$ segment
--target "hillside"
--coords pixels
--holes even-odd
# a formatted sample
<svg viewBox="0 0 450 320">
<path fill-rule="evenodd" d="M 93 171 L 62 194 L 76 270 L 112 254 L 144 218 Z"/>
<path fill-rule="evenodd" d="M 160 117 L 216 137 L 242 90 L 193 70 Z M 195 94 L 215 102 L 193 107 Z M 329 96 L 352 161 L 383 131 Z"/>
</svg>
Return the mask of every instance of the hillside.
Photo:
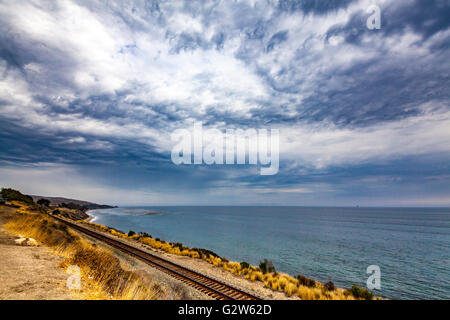
<svg viewBox="0 0 450 320">
<path fill-rule="evenodd" d="M 90 210 L 93 209 L 102 209 L 115 208 L 118 206 L 103 205 L 85 201 L 73 199 L 61 197 L 49 197 L 47 196 L 29 195 L 34 199 L 32 200 L 36 202 L 41 199 L 45 199 L 50 200 L 51 204 L 60 205 L 63 203 L 73 203 L 77 205 L 83 206 Z"/>
</svg>

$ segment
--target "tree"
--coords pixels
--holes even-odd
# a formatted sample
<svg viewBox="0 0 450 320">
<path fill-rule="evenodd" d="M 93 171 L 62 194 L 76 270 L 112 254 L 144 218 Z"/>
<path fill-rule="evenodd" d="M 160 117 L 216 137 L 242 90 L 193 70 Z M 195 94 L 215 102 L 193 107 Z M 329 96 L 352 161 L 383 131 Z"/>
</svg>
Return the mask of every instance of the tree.
<svg viewBox="0 0 450 320">
<path fill-rule="evenodd" d="M 25 195 L 18 191 L 10 188 L 2 188 L 1 192 L 0 192 L 3 198 L 11 201 L 14 200 L 23 202 L 28 204 L 32 204 L 34 203 L 33 198 L 27 195 Z"/>
<path fill-rule="evenodd" d="M 41 198 L 43 199 L 38 200 L 37 203 L 38 204 L 44 206 L 49 207 L 50 203 L 51 202 L 47 199 Z"/>
<path fill-rule="evenodd" d="M 64 203 L 64 202 L 59 205 L 59 206 L 63 208 L 67 208 L 72 210 L 76 210 L 83 211 L 83 212 L 87 211 L 87 207 L 73 203 L 74 202 Z"/>
</svg>

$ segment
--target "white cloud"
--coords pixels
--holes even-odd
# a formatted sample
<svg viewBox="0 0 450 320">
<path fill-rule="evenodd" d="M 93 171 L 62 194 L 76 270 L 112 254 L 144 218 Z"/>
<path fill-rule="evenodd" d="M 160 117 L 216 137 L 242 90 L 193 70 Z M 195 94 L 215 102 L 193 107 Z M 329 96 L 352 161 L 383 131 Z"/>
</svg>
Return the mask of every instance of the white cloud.
<svg viewBox="0 0 450 320">
<path fill-rule="evenodd" d="M 83 137 L 73 137 L 75 138 L 71 138 L 66 141 L 69 143 L 85 143 L 86 141 L 87 140 Z"/>
<path fill-rule="evenodd" d="M 333 127 L 320 125 L 287 127 L 280 128 L 280 159 L 294 161 L 299 165 L 317 168 L 322 168 L 332 165 L 350 165 L 369 161 L 376 162 L 382 160 L 390 160 L 411 155 L 423 155 L 435 153 L 450 153 L 450 112 L 439 113 L 407 118 L 402 120 L 353 129 Z"/>
</svg>

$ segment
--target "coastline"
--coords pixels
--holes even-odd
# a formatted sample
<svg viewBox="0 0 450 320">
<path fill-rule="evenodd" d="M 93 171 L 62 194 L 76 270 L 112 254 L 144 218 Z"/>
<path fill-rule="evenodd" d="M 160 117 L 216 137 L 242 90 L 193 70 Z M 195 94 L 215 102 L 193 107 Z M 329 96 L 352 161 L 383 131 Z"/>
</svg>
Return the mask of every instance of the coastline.
<svg viewBox="0 0 450 320">
<path fill-rule="evenodd" d="M 174 243 L 165 241 L 158 238 L 153 238 L 145 232 L 132 232 L 127 233 L 105 225 L 91 222 L 93 218 L 91 214 L 89 218 L 79 221 L 96 230 L 103 232 L 140 249 L 144 248 L 149 251 L 173 262 L 205 274 L 213 278 L 220 279 L 238 288 L 266 299 L 286 300 L 346 300 L 363 299 L 367 296 L 369 300 L 374 298 L 373 294 L 365 289 L 353 286 L 349 290 L 335 286 L 331 281 L 324 283 L 299 275 L 295 277 L 287 273 L 268 270 L 264 267 L 251 265 L 246 262 L 230 261 L 207 249 L 186 247 L 181 243 Z M 360 296 L 358 292 L 362 292 L 366 296 Z M 357 294 L 351 291 L 355 288 Z"/>
<path fill-rule="evenodd" d="M 191 269 L 216 279 L 219 279 L 235 287 L 256 295 L 264 299 L 271 300 L 303 300 L 295 294 L 289 296 L 285 294 L 285 292 L 273 290 L 269 287 L 267 287 L 263 281 L 254 281 L 224 269 L 221 265 L 213 264 L 202 259 L 194 258 L 187 256 L 167 252 L 161 249 L 155 248 L 149 245 L 140 243 L 133 237 L 128 237 L 119 233 L 115 232 L 115 229 L 88 221 L 90 219 L 92 219 L 96 217 L 89 216 L 91 217 L 78 221 L 97 231 L 101 231 L 128 244 L 139 248 L 140 249 L 144 248 L 148 251 L 155 255 L 172 262 Z M 104 229 L 114 230 L 110 232 Z"/>
<path fill-rule="evenodd" d="M 118 207 L 110 207 L 112 208 L 107 208 L 101 209 L 103 208 L 97 209 L 89 209 L 84 212 L 84 213 L 89 216 L 81 220 L 81 221 L 90 222 L 94 223 L 97 217 L 92 215 L 88 213 L 95 210 L 107 210 L 113 208 L 120 208 Z M 165 212 L 153 211 L 147 211 L 149 212 L 140 213 L 140 215 L 144 216 L 148 216 L 161 215 L 166 214 Z"/>
<path fill-rule="evenodd" d="M 93 209 L 89 209 L 91 210 L 87 210 L 85 213 L 89 216 L 86 218 L 81 220 L 83 221 L 90 222 L 94 222 L 96 217 L 92 216 L 93 215 L 89 214 L 89 212 L 95 210 Z"/>
</svg>

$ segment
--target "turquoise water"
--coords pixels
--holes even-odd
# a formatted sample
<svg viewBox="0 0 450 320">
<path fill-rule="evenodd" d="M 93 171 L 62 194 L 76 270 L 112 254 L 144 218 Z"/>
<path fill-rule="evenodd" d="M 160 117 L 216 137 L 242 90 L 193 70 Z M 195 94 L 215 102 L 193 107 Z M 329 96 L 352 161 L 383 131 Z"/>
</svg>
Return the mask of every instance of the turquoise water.
<svg viewBox="0 0 450 320">
<path fill-rule="evenodd" d="M 365 287 L 367 278 L 366 270 L 369 265 L 378 265 L 381 270 L 381 290 L 374 290 L 374 294 L 393 299 L 450 299 L 450 208 L 349 208 L 283 207 L 136 207 L 89 211 L 95 218 L 94 222 L 114 227 L 123 231 L 143 231 L 167 241 L 180 242 L 188 246 L 205 248 L 234 261 L 246 261 L 256 266 L 264 257 L 272 261 L 277 270 L 293 275 L 302 274 L 322 282 L 330 280 L 341 287 L 349 287 L 354 284 Z M 165 213 L 156 215 L 142 215 L 146 211 L 156 211 Z"/>
</svg>

